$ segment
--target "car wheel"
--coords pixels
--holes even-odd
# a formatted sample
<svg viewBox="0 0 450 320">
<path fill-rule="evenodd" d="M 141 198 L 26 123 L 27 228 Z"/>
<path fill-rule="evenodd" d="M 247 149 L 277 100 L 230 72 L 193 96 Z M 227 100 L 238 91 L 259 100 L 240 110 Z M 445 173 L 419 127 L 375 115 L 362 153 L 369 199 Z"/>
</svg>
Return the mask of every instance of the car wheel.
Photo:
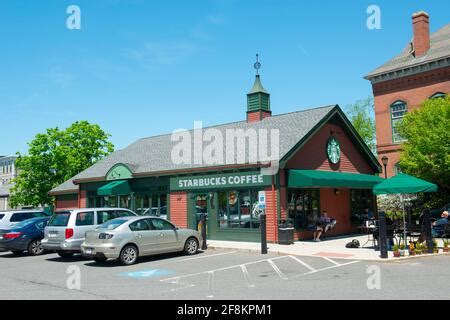
<svg viewBox="0 0 450 320">
<path fill-rule="evenodd" d="M 34 256 L 43 254 L 44 250 L 44 249 L 42 245 L 41 240 L 32 240 L 28 246 L 28 254 L 32 256 Z"/>
<path fill-rule="evenodd" d="M 93 260 L 97 263 L 103 263 L 107 261 L 107 258 L 105 257 L 94 257 Z"/>
<path fill-rule="evenodd" d="M 14 250 L 10 252 L 14 253 L 12 254 L 18 256 L 22 254 L 24 252 L 22 251 L 18 251 Z"/>
<path fill-rule="evenodd" d="M 190 238 L 186 241 L 184 249 L 185 254 L 190 255 L 197 253 L 199 246 L 198 240 L 194 238 Z"/>
<path fill-rule="evenodd" d="M 73 256 L 74 254 L 70 252 L 66 252 L 60 251 L 56 253 L 62 258 L 69 258 Z"/>
<path fill-rule="evenodd" d="M 120 260 L 123 265 L 130 265 L 135 264 L 138 258 L 138 249 L 133 245 L 126 245 L 122 250 L 120 254 Z"/>
</svg>

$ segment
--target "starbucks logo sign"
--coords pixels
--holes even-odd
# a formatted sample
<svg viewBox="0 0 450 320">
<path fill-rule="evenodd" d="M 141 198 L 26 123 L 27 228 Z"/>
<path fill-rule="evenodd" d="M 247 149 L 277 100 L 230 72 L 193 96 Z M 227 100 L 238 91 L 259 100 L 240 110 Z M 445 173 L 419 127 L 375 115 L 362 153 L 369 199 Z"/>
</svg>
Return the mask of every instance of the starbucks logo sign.
<svg viewBox="0 0 450 320">
<path fill-rule="evenodd" d="M 329 161 L 333 164 L 335 164 L 339 163 L 340 159 L 340 145 L 337 139 L 333 137 L 332 137 L 328 139 L 327 144 L 326 150 Z"/>
</svg>

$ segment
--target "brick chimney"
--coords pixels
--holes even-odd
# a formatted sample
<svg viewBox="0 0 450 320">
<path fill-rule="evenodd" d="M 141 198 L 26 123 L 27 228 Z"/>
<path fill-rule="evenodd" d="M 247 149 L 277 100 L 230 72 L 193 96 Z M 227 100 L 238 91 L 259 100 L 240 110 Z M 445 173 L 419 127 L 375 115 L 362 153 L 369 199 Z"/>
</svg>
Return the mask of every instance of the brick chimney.
<svg viewBox="0 0 450 320">
<path fill-rule="evenodd" d="M 419 57 L 425 55 L 428 51 L 430 47 L 430 42 L 429 19 L 429 15 L 423 11 L 419 11 L 421 12 L 414 13 L 412 17 L 413 23 L 413 30 L 414 36 L 413 41 L 414 51 L 415 57 Z"/>
</svg>

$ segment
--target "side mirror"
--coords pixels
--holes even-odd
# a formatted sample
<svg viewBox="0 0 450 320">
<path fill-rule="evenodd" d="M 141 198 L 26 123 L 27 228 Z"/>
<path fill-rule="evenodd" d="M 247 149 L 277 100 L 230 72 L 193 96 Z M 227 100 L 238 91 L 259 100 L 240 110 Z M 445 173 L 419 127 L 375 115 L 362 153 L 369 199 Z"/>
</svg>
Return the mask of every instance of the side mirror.
<svg viewBox="0 0 450 320">
<path fill-rule="evenodd" d="M 174 229 L 175 231 L 180 229 L 178 228 L 180 227 L 176 227 L 175 225 Z"/>
</svg>

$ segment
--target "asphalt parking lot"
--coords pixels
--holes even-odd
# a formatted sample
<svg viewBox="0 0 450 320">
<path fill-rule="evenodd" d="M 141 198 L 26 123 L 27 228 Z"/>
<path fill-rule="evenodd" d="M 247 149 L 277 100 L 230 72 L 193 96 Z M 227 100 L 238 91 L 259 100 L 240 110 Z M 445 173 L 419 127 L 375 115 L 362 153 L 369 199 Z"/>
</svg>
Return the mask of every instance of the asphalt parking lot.
<svg viewBox="0 0 450 320">
<path fill-rule="evenodd" d="M 2 272 L 0 290 L 0 299 L 197 299 L 201 300 L 210 299 L 425 299 L 450 298 L 448 267 L 450 256 L 430 257 L 394 263 L 369 263 L 361 261 L 271 254 L 265 255 L 248 252 L 213 249 L 191 256 L 174 254 L 142 258 L 138 264 L 131 266 L 123 266 L 113 260 L 100 265 L 78 256 L 68 259 L 63 259 L 52 253 L 36 257 L 16 256 L 6 252 L 0 253 L 0 268 Z M 368 288 L 368 280 L 373 274 L 373 270 L 379 271 L 380 276 L 379 287 Z"/>
</svg>

